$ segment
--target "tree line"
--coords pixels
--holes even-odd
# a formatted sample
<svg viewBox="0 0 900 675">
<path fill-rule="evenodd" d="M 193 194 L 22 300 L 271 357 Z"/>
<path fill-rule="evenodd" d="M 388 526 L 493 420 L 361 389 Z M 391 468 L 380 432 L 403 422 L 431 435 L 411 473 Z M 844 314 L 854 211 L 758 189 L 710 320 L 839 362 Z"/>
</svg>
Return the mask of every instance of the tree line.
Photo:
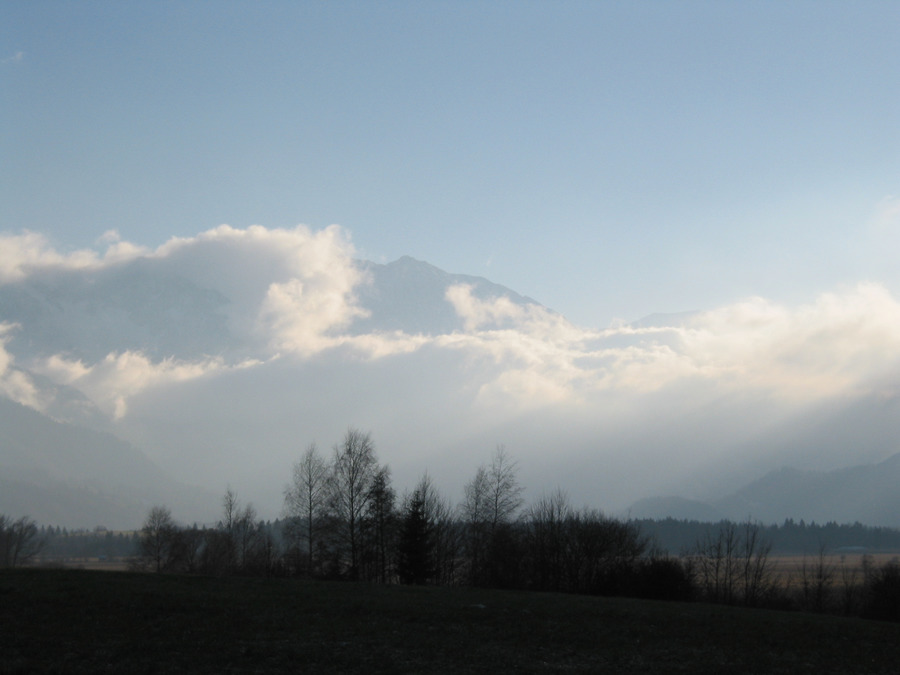
<svg viewBox="0 0 900 675">
<path fill-rule="evenodd" d="M 280 575 L 390 583 L 475 586 L 610 595 L 842 612 L 900 619 L 900 567 L 895 561 L 879 567 L 867 561 L 859 577 L 847 578 L 840 604 L 830 564 L 805 561 L 795 574 L 786 576 L 773 568 L 771 528 L 749 519 L 744 523 L 691 524 L 692 543 L 673 557 L 660 544 L 659 530 L 672 529 L 674 521 L 662 521 L 656 532 L 644 522 L 616 519 L 590 508 L 575 508 L 561 488 L 526 505 L 517 475 L 518 463 L 499 445 L 488 463 L 478 467 L 456 505 L 442 495 L 427 472 L 408 492 L 398 496 L 388 466 L 379 463 L 370 434 L 351 428 L 326 457 L 311 443 L 293 466 L 291 479 L 284 491 L 283 519 L 272 524 L 259 521 L 251 504 L 242 505 L 233 491 L 228 489 L 222 501 L 222 519 L 212 528 L 178 528 L 165 506 L 152 509 L 141 531 L 139 565 L 156 571 Z M 807 533 L 808 526 L 787 521 L 782 530 Z M 889 534 L 873 527 L 869 541 L 889 541 Z"/>
<path fill-rule="evenodd" d="M 351 428 L 327 456 L 311 443 L 293 466 L 291 478 L 284 491 L 283 518 L 275 524 L 261 522 L 251 504 L 243 505 L 229 488 L 222 501 L 222 518 L 213 528 L 179 528 L 164 505 L 152 508 L 141 530 L 138 564 L 154 571 L 286 575 L 391 583 L 484 586 L 588 593 L 639 594 L 654 586 L 645 580 L 666 566 L 670 577 L 682 569 L 676 561 L 648 556 L 649 542 L 634 523 L 612 518 L 593 508 L 575 509 L 562 489 L 526 505 L 518 478 L 518 463 L 499 445 L 488 462 L 477 468 L 456 505 L 443 495 L 426 472 L 411 490 L 399 495 L 392 483 L 390 468 L 379 463 L 370 434 Z"/>
<path fill-rule="evenodd" d="M 166 506 L 153 506 L 137 535 L 133 567 L 145 570 L 216 575 L 294 576 L 406 584 L 461 585 L 710 602 L 839 612 L 900 619 L 900 565 L 895 561 L 879 567 L 869 559 L 856 576 L 826 560 L 822 547 L 818 559 L 805 560 L 795 574 L 787 576 L 775 569 L 771 554 L 778 532 L 868 534 L 868 542 L 890 542 L 898 533 L 882 528 L 819 526 L 787 521 L 780 529 L 754 522 L 705 524 L 682 521 L 640 521 L 615 519 L 594 508 L 575 508 L 561 488 L 526 504 L 516 462 L 501 445 L 465 485 L 457 504 L 444 496 L 426 472 L 412 489 L 398 495 L 388 466 L 379 463 L 370 434 L 351 428 L 326 456 L 311 443 L 294 465 L 285 491 L 282 518 L 267 523 L 229 487 L 222 498 L 221 519 L 211 527 L 179 526 Z M 7 565 L 21 563 L 34 556 L 43 539 L 28 519 L 0 519 L 0 550 Z M 676 556 L 669 555 L 676 532 L 681 542 Z M 124 543 L 106 534 L 106 546 Z"/>
</svg>

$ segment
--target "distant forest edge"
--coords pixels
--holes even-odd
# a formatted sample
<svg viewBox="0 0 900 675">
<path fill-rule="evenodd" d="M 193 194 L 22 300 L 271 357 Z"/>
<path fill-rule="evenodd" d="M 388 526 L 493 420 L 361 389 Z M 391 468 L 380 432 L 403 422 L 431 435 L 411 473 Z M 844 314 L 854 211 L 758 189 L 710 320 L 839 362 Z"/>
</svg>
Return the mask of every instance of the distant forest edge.
<svg viewBox="0 0 900 675">
<path fill-rule="evenodd" d="M 259 519 L 253 504 L 243 504 L 229 487 L 222 500 L 221 519 L 212 527 L 178 525 L 165 505 L 152 506 L 139 533 L 69 532 L 38 526 L 27 518 L 0 520 L 0 558 L 7 567 L 38 560 L 38 556 L 87 557 L 92 547 L 99 557 L 129 557 L 132 569 L 210 575 L 297 576 L 385 583 L 455 585 L 624 596 L 830 611 L 900 620 L 900 565 L 896 558 L 878 566 L 871 554 L 900 552 L 900 531 L 889 528 L 787 521 L 780 525 L 766 526 L 754 521 L 707 523 L 692 521 L 615 519 L 589 507 L 575 509 L 562 489 L 542 495 L 526 507 L 517 475 L 518 465 L 500 445 L 488 463 L 480 466 L 465 487 L 462 501 L 455 505 L 442 496 L 427 473 L 399 498 L 391 483 L 390 467 L 378 463 L 370 435 L 350 428 L 327 461 L 312 443 L 294 465 L 292 479 L 285 489 L 283 518 L 271 523 Z M 803 558 L 787 573 L 773 562 L 775 551 Z"/>
</svg>

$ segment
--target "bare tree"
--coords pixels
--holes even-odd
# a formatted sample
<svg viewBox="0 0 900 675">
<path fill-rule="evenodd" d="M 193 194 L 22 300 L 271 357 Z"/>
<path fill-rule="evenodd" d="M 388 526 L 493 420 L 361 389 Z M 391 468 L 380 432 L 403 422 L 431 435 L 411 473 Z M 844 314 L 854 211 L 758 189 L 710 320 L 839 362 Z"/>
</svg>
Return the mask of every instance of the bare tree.
<svg viewBox="0 0 900 675">
<path fill-rule="evenodd" d="M 829 607 L 830 603 L 835 574 L 835 566 L 828 561 L 826 554 L 826 546 L 823 542 L 819 547 L 819 551 L 814 562 L 810 564 L 805 554 L 799 570 L 800 580 L 800 586 L 804 608 L 817 612 L 823 612 Z"/>
<path fill-rule="evenodd" d="M 337 533 L 338 539 L 348 552 L 349 577 L 358 579 L 359 569 L 360 539 L 362 520 L 368 507 L 372 485 L 377 469 L 377 463 L 373 444 L 370 435 L 351 428 L 347 432 L 342 443 L 335 446 L 330 482 L 330 504 L 331 510 L 337 521 Z"/>
<path fill-rule="evenodd" d="M 477 468 L 474 478 L 464 486 L 464 499 L 460 506 L 461 518 L 465 527 L 465 551 L 468 564 L 468 571 L 469 583 L 476 585 L 482 582 L 482 574 L 489 536 L 488 479 L 487 469 L 483 465 Z"/>
<path fill-rule="evenodd" d="M 481 584 L 486 582 L 487 569 L 490 565 L 489 557 L 499 552 L 501 538 L 508 543 L 510 532 L 506 527 L 512 522 L 523 502 L 522 495 L 523 489 L 517 479 L 518 463 L 510 458 L 503 445 L 498 444 L 489 467 L 479 466 L 473 480 L 464 487 L 464 499 L 461 506 L 462 518 L 466 526 L 466 550 L 468 555 L 470 583 Z"/>
<path fill-rule="evenodd" d="M 738 534 L 735 524 L 729 521 L 723 521 L 715 534 L 707 532 L 703 540 L 697 542 L 692 559 L 702 587 L 708 599 L 715 602 L 733 603 L 735 599 L 735 592 L 737 572 Z"/>
<path fill-rule="evenodd" d="M 246 567 L 261 539 L 261 529 L 257 523 L 257 513 L 252 504 L 248 504 L 242 508 L 236 492 L 229 485 L 223 498 L 223 519 L 219 523 L 219 529 L 225 532 L 227 545 L 227 567 L 232 571 L 242 569 Z"/>
<path fill-rule="evenodd" d="M 531 582 L 534 587 L 540 590 L 553 590 L 558 591 L 563 589 L 564 556 L 565 548 L 566 524 L 572 515 L 572 511 L 567 494 L 559 487 L 554 493 L 542 496 L 529 508 L 525 518 L 527 524 L 526 533 L 526 543 L 529 556 Z"/>
<path fill-rule="evenodd" d="M 155 571 L 158 573 L 167 568 L 172 558 L 173 548 L 177 526 L 172 518 L 170 510 L 164 506 L 158 505 L 151 508 L 142 526 L 140 540 L 140 554 L 146 564 L 155 567 Z"/>
<path fill-rule="evenodd" d="M 597 509 L 584 508 L 570 514 L 566 519 L 563 541 L 566 590 L 582 593 L 616 594 L 620 592 L 620 582 L 647 548 L 647 542 L 634 522 L 621 521 L 607 516 Z"/>
<path fill-rule="evenodd" d="M 285 488 L 284 512 L 288 520 L 288 535 L 292 538 L 306 543 L 307 570 L 310 574 L 315 570 L 314 557 L 316 543 L 324 510 L 327 506 L 329 483 L 328 467 L 318 451 L 315 443 L 310 443 L 300 460 L 294 464 L 291 483 Z"/>
<path fill-rule="evenodd" d="M 19 565 L 28 563 L 33 557 L 39 553 L 43 545 L 43 541 L 39 536 L 37 525 L 29 518 L 24 516 L 15 520 L 0 513 L 0 566 L 14 567 Z"/>
<path fill-rule="evenodd" d="M 772 589 L 772 584 L 769 557 L 772 546 L 770 542 L 763 540 L 760 524 L 749 519 L 743 524 L 741 574 L 743 601 L 745 605 L 758 605 Z"/>
<path fill-rule="evenodd" d="M 732 521 L 723 521 L 715 534 L 708 532 L 703 540 L 697 542 L 691 560 L 692 567 L 697 573 L 699 582 L 708 599 L 716 602 L 733 603 L 741 601 L 745 604 L 757 604 L 772 587 L 769 554 L 772 545 L 762 539 L 760 526 L 749 519 L 740 528 Z"/>
<path fill-rule="evenodd" d="M 522 494 L 525 489 L 518 483 L 518 462 L 511 459 L 503 445 L 498 445 L 493 456 L 490 468 L 487 473 L 487 488 L 489 525 L 492 531 L 501 525 L 512 521 L 523 502 Z"/>
</svg>

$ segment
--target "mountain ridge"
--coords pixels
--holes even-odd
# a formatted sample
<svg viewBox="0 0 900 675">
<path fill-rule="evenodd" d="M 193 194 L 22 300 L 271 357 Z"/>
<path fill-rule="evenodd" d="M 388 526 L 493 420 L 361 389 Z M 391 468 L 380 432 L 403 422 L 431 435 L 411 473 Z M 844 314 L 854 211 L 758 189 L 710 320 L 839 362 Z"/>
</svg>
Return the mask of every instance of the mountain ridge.
<svg viewBox="0 0 900 675">
<path fill-rule="evenodd" d="M 635 517 L 660 518 L 670 517 L 689 520 L 702 520 L 695 515 L 706 512 L 708 520 L 728 519 L 737 520 L 754 519 L 769 523 L 779 523 L 789 518 L 811 522 L 860 522 L 875 526 L 900 527 L 900 492 L 896 489 L 900 482 L 900 452 L 877 463 L 856 465 L 827 471 L 802 469 L 786 466 L 771 471 L 730 494 L 712 501 L 692 500 L 679 497 L 660 497 L 643 499 L 634 503 L 630 510 Z"/>
</svg>

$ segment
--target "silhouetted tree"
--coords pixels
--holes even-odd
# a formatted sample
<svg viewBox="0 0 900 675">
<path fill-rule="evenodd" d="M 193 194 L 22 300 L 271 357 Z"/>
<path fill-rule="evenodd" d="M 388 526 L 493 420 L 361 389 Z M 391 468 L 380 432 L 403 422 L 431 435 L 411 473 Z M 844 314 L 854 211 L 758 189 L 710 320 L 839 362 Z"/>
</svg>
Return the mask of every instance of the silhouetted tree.
<svg viewBox="0 0 900 675">
<path fill-rule="evenodd" d="M 342 443 L 335 446 L 330 479 L 330 509 L 335 521 L 337 543 L 347 551 L 347 574 L 352 578 L 358 578 L 359 574 L 360 538 L 362 521 L 368 507 L 373 481 L 378 468 L 373 444 L 370 435 L 351 428 L 347 432 Z"/>
<path fill-rule="evenodd" d="M 896 621 L 900 620 L 900 562 L 895 558 L 879 568 L 868 562 L 865 571 L 865 586 L 866 594 L 863 611 L 863 616 L 875 619 Z"/>
<path fill-rule="evenodd" d="M 404 506 L 398 545 L 398 576 L 403 584 L 424 584 L 433 574 L 433 553 L 434 543 L 426 512 L 425 498 L 420 489 L 416 489 L 408 498 Z"/>
<path fill-rule="evenodd" d="M 772 546 L 761 536 L 761 526 L 749 520 L 740 527 L 731 521 L 722 521 L 715 530 L 708 528 L 705 535 L 695 546 L 691 559 L 701 590 L 708 600 L 730 604 L 740 602 L 747 604 L 758 604 L 765 594 L 771 590 L 771 570 L 768 556 Z"/>
<path fill-rule="evenodd" d="M 466 526 L 466 550 L 469 566 L 469 581 L 476 585 L 491 583 L 491 577 L 498 573 L 498 569 L 508 562 L 507 557 L 516 554 L 511 546 L 515 532 L 510 526 L 523 502 L 522 495 L 523 490 L 518 481 L 517 475 L 518 465 L 508 455 L 503 445 L 498 445 L 492 458 L 490 467 L 480 466 L 473 480 L 464 487 L 464 499 L 461 506 L 462 518 Z"/>
<path fill-rule="evenodd" d="M 36 524 L 29 518 L 24 516 L 15 520 L 0 513 L 0 566 L 11 567 L 28 563 L 42 548 L 44 539 L 39 536 L 39 530 Z"/>
<path fill-rule="evenodd" d="M 365 562 L 368 569 L 367 578 L 385 583 L 389 580 L 391 573 L 397 517 L 395 509 L 396 494 L 391 485 L 389 467 L 382 467 L 376 471 L 373 477 L 368 499 L 368 506 L 363 521 L 363 537 L 365 541 L 364 552 Z"/>
<path fill-rule="evenodd" d="M 174 548 L 175 535 L 177 528 L 170 511 L 167 507 L 158 505 L 151 508 L 141 528 L 140 549 L 140 555 L 146 564 L 154 568 L 157 573 L 168 567 L 172 559 Z"/>
<path fill-rule="evenodd" d="M 526 522 L 525 535 L 529 583 L 531 587 L 540 590 L 550 590 L 559 591 L 563 589 L 564 573 L 566 523 L 572 514 L 572 510 L 565 492 L 558 488 L 554 493 L 540 497 L 528 510 L 525 518 Z"/>
<path fill-rule="evenodd" d="M 285 490 L 284 511 L 287 518 L 286 531 L 288 538 L 294 542 L 306 542 L 306 571 L 311 574 L 316 570 L 315 557 L 318 536 L 321 530 L 329 495 L 329 478 L 327 464 L 318 452 L 316 444 L 312 443 L 307 448 L 300 460 L 294 464 L 292 480 Z"/>
<path fill-rule="evenodd" d="M 429 474 L 425 472 L 416 487 L 423 500 L 425 516 L 430 534 L 432 562 L 432 575 L 428 581 L 439 584 L 450 585 L 458 582 L 459 559 L 461 544 L 461 528 L 454 515 L 454 511 L 449 501 L 443 497 Z"/>
<path fill-rule="evenodd" d="M 228 487 L 223 498 L 223 519 L 219 523 L 219 529 L 224 531 L 227 535 L 227 561 L 228 570 L 232 572 L 246 570 L 257 553 L 257 547 L 263 544 L 255 508 L 249 503 L 242 507 L 235 491 Z"/>
</svg>

